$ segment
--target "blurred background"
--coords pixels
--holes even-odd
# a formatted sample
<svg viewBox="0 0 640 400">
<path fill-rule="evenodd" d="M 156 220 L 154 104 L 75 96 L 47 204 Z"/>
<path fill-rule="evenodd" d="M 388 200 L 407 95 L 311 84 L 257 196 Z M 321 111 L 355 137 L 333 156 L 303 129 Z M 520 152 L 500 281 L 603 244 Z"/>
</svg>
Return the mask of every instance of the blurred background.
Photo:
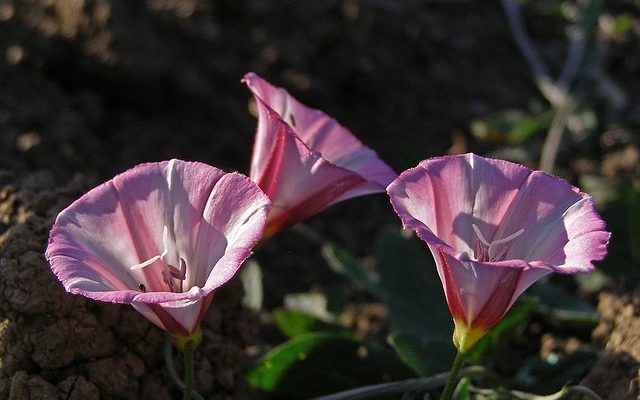
<svg viewBox="0 0 640 400">
<path fill-rule="evenodd" d="M 57 317 L 71 321 L 55 328 L 61 338 L 47 347 L 41 343 L 51 321 L 48 308 L 20 309 L 15 290 L 46 298 L 42 286 L 60 291 L 56 281 L 44 283 L 32 277 L 48 273 L 44 260 L 21 260 L 27 250 L 37 253 L 45 246 L 47 233 L 54 214 L 85 190 L 141 162 L 177 158 L 202 161 L 230 171 L 248 172 L 256 121 L 242 77 L 249 70 L 286 89 L 304 103 L 334 116 L 399 173 L 431 156 L 472 151 L 482 155 L 508 159 L 564 177 L 593 195 L 613 234 L 609 257 L 591 279 L 559 280 L 559 285 L 595 310 L 598 301 L 609 315 L 608 326 L 541 339 L 550 325 L 527 326 L 526 353 L 564 354 L 577 347 L 618 349 L 626 358 L 613 358 L 600 370 L 622 369 L 625 384 L 638 386 L 639 334 L 619 333 L 616 346 L 607 342 L 617 325 L 640 327 L 635 293 L 640 277 L 640 6 L 639 0 L 490 1 L 470 0 L 323 0 L 319 1 L 175 0 L 0 0 L 0 120 L 1 244 L 4 334 L 0 394 L 18 399 L 28 395 L 35 382 L 54 398 L 83 398 L 135 398 L 151 393 L 160 398 L 176 393 L 164 381 L 160 357 L 148 354 L 162 339 L 122 330 L 121 307 L 97 306 L 74 298 Z M 375 269 L 375 238 L 385 225 L 398 230 L 400 225 L 385 196 L 379 195 L 344 202 L 311 219 L 303 232 L 284 232 L 262 247 L 255 257 L 261 265 L 264 295 L 258 307 L 263 313 L 282 306 L 290 293 L 339 293 L 341 323 L 355 329 L 363 337 L 385 337 L 388 329 L 387 309 L 369 292 L 329 269 L 317 243 L 328 238 L 360 258 L 367 269 Z M 242 377 L 249 363 L 285 338 L 264 316 L 240 306 L 243 289 L 239 282 L 220 297 L 236 311 L 228 314 L 216 305 L 208 323 L 210 348 L 203 348 L 202 359 L 219 357 L 201 369 L 200 389 L 212 398 L 241 398 L 256 395 Z M 113 329 L 102 350 L 70 351 L 64 335 L 84 329 Z M 126 377 L 98 378 L 122 366 Z M 622 309 L 631 320 L 615 323 Z M 21 280 L 18 289 L 11 291 L 11 277 Z M 617 382 L 597 375 L 593 382 Z M 604 300 L 598 296 L 603 290 L 611 294 Z M 76 315 L 78 306 L 90 317 Z"/>
</svg>

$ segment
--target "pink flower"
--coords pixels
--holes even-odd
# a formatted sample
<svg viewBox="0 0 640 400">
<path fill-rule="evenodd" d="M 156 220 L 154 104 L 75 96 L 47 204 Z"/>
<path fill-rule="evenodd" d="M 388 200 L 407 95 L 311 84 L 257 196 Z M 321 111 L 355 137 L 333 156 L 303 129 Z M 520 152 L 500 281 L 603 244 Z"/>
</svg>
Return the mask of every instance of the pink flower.
<svg viewBox="0 0 640 400">
<path fill-rule="evenodd" d="M 394 208 L 406 228 L 411 228 L 426 242 L 434 257 L 450 311 L 455 323 L 454 342 L 461 352 L 467 351 L 495 324 L 500 320 L 523 291 L 540 278 L 552 272 L 566 273 L 588 273 L 594 269 L 592 262 L 605 258 L 609 236 L 604 223 L 595 210 L 591 197 L 561 179 L 505 161 L 483 158 L 473 154 L 428 159 L 401 174 L 387 189 Z"/>
<path fill-rule="evenodd" d="M 269 199 L 249 178 L 237 173 L 227 173 L 202 163 L 172 160 L 139 165 L 88 192 L 59 214 L 51 231 L 46 255 L 53 271 L 67 291 L 101 301 L 130 304 L 152 322 L 175 336 L 189 336 L 196 330 L 211 301 L 214 291 L 233 276 L 262 235 L 270 203 Z"/>
<path fill-rule="evenodd" d="M 317 213 L 330 205 L 349 198 L 382 191 L 397 176 L 372 150 L 365 146 L 345 128 L 321 111 L 309 108 L 300 103 L 283 89 L 274 87 L 254 73 L 248 73 L 243 80 L 255 97 L 259 113 L 259 118 L 251 166 L 250 176 L 274 202 L 268 218 L 265 238 Z"/>
</svg>

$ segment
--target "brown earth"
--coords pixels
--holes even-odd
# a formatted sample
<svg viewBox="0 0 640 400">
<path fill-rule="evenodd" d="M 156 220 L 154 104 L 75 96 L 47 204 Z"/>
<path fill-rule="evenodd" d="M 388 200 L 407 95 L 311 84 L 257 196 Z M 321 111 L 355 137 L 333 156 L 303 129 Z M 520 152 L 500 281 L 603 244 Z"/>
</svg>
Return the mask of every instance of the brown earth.
<svg viewBox="0 0 640 400">
<path fill-rule="evenodd" d="M 603 349 L 601 357 L 585 378 L 584 383 L 593 389 L 604 398 L 626 400 L 636 399 L 640 398 L 640 298 L 639 294 L 619 295 L 607 293 L 601 295 L 598 308 L 601 318 L 600 324 L 593 332 L 593 341 Z"/>
<path fill-rule="evenodd" d="M 0 0 L 0 398 L 17 399 L 177 398 L 178 393 L 169 382 L 162 357 L 163 334 L 129 307 L 94 302 L 66 294 L 51 272 L 42 254 L 54 215 L 89 188 L 140 162 L 176 158 L 203 161 L 228 170 L 247 171 L 255 123 L 247 105 L 249 95 L 238 80 L 251 70 L 288 89 L 301 100 L 338 118 L 399 171 L 447 150 L 484 152 L 491 146 L 474 141 L 468 131 L 471 119 L 510 107 L 526 108 L 531 98 L 540 98 L 506 25 L 498 1 L 414 2 L 366 0 L 337 0 L 316 2 L 219 0 Z M 204 323 L 205 338 L 196 355 L 198 391 L 210 399 L 257 398 L 241 377 L 250 358 L 271 339 L 255 314 L 240 307 L 241 285 L 236 281 L 218 292 Z M 605 353 L 584 381 L 608 399 L 638 398 L 638 297 L 608 295 L 599 299 L 603 322 L 593 336 Z M 292 233 L 282 233 L 256 254 L 265 271 L 265 307 L 279 306 L 285 294 L 336 285 L 348 292 L 351 288 L 327 269 L 316 246 Z M 314 230 L 360 255 L 371 254 L 373 236 L 384 224 L 399 224 L 383 195 L 338 204 L 310 222 Z M 628 132 L 610 130 L 587 148 L 563 148 L 562 167 L 615 177 L 638 181 L 638 150 Z M 624 88 L 630 113 L 638 112 L 640 59 L 637 38 L 612 45 L 609 72 Z M 379 305 L 350 304 L 342 322 L 364 333 L 384 332 L 386 320 Z M 562 54 L 562 27 L 548 17 L 537 17 L 527 21 L 545 56 Z M 637 2 L 620 0 L 608 5 L 617 11 L 638 11 Z M 538 154 L 541 140 L 532 141 L 532 154 Z"/>
</svg>

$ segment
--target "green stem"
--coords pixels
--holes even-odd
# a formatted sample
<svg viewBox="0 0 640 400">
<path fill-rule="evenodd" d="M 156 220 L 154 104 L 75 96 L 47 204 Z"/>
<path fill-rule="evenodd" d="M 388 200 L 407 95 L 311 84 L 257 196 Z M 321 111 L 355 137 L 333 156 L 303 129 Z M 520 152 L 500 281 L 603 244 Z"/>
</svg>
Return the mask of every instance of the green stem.
<svg viewBox="0 0 640 400">
<path fill-rule="evenodd" d="M 465 360 L 467 353 L 459 351 L 457 354 L 452 366 L 450 373 L 449 378 L 440 398 L 440 400 L 450 400 L 452 396 L 458 381 L 458 375 L 461 368 Z"/>
<path fill-rule="evenodd" d="M 312 400 L 365 400 L 377 398 L 409 392 L 421 392 L 436 389 L 444 386 L 448 379 L 449 372 L 430 376 L 432 377 L 417 378 L 400 381 L 365 386 L 347 390 L 315 398 Z M 486 377 L 490 379 L 499 379 L 496 375 L 487 370 L 482 367 L 473 366 L 463 369 L 460 375 L 471 377 Z"/>
<path fill-rule="evenodd" d="M 194 351 L 197 344 L 193 341 L 188 341 L 185 345 L 183 350 L 184 368 L 184 383 L 183 400 L 191 400 L 191 396 L 193 387 L 194 373 Z"/>
<path fill-rule="evenodd" d="M 180 378 L 176 371 L 173 359 L 173 349 L 172 340 L 171 336 L 167 333 L 165 337 L 164 350 L 164 357 L 167 370 L 168 374 L 170 378 L 179 389 L 182 392 L 184 392 L 185 388 L 184 382 Z M 192 389 L 191 393 L 191 397 L 195 400 L 205 400 L 199 393 Z"/>
</svg>

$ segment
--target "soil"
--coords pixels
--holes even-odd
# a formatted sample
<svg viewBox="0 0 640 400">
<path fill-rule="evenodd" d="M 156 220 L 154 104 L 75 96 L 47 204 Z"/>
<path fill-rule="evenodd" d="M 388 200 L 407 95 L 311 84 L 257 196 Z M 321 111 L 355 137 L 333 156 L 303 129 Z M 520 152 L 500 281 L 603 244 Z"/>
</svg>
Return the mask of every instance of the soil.
<svg viewBox="0 0 640 400">
<path fill-rule="evenodd" d="M 180 396 L 169 382 L 162 356 L 163 334 L 129 307 L 94 302 L 66 294 L 51 272 L 42 254 L 54 216 L 88 189 L 141 162 L 177 158 L 202 161 L 224 169 L 247 172 L 255 124 L 249 105 L 249 94 L 238 81 L 250 70 L 289 90 L 302 101 L 336 117 L 399 172 L 426 158 L 452 151 L 487 151 L 491 144 L 476 142 L 469 132 L 470 120 L 510 107 L 526 108 L 532 98 L 540 98 L 527 67 L 514 44 L 498 2 L 413 2 L 366 0 L 337 0 L 314 2 L 227 0 L 0 0 L 0 377 L 0 399 L 171 399 Z M 256 314 L 241 307 L 242 285 L 236 280 L 219 291 L 203 324 L 205 338 L 196 355 L 196 388 L 207 399 L 260 398 L 241 376 L 256 351 L 273 341 L 273 335 Z M 594 334 L 594 345 L 604 349 L 603 356 L 584 381 L 605 397 L 617 399 L 638 397 L 638 297 L 603 295 L 599 302 L 604 321 Z M 278 307 L 287 293 L 335 287 L 349 294 L 354 289 L 327 268 L 315 243 L 287 231 L 267 243 L 256 255 L 264 270 L 266 308 Z M 370 255 L 375 234 L 384 224 L 400 225 L 383 195 L 341 203 L 308 222 L 313 230 L 362 256 Z M 611 131 L 588 149 L 565 148 L 561 163 L 576 174 L 583 170 L 638 181 L 638 149 L 628 136 Z M 624 87 L 628 104 L 640 104 L 638 38 L 612 45 L 610 75 Z M 384 332 L 386 320 L 382 307 L 355 293 L 342 321 L 364 335 Z M 561 53 L 562 27 L 548 16 L 527 21 L 547 56 Z M 607 6 L 616 11 L 638 12 L 637 2 L 619 0 Z M 541 143 L 533 141 L 534 155 Z"/>
<path fill-rule="evenodd" d="M 640 393 L 640 295 L 636 294 L 617 295 L 610 293 L 601 294 L 598 309 L 601 316 L 601 323 L 594 331 L 592 336 L 595 343 L 604 349 L 600 359 L 585 378 L 584 383 L 595 390 L 599 394 L 608 398 L 626 400 L 637 399 Z"/>
</svg>

